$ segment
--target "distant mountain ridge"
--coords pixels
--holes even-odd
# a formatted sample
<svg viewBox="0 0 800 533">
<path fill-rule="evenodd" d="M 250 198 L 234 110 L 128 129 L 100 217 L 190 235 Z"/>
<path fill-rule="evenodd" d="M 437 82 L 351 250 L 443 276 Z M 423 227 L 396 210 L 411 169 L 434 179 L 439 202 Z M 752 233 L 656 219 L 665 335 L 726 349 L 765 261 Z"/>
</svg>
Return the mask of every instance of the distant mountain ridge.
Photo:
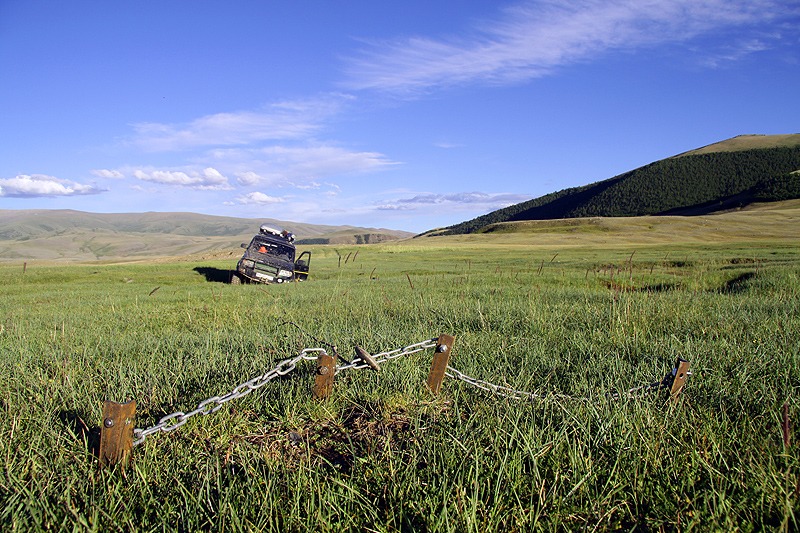
<svg viewBox="0 0 800 533">
<path fill-rule="evenodd" d="M 492 223 L 517 221 L 593 217 L 616 217 L 654 215 L 696 215 L 745 206 L 753 202 L 774 201 L 800 198 L 800 134 L 784 135 L 743 135 L 655 162 L 606 180 L 579 187 L 566 189 L 498 210 L 459 224 L 427 233 L 431 235 L 440 235 L 472 233 Z"/>
<path fill-rule="evenodd" d="M 395 230 L 346 226 L 319 225 L 289 222 L 268 218 L 251 219 L 186 213 L 93 213 L 71 210 L 0 210 L 0 260 L 18 259 L 94 260 L 122 257 L 171 256 L 229 249 L 239 253 L 239 244 L 250 239 L 263 223 L 291 231 L 296 235 L 298 244 L 355 244 L 385 241 L 409 237 L 412 233 Z"/>
</svg>

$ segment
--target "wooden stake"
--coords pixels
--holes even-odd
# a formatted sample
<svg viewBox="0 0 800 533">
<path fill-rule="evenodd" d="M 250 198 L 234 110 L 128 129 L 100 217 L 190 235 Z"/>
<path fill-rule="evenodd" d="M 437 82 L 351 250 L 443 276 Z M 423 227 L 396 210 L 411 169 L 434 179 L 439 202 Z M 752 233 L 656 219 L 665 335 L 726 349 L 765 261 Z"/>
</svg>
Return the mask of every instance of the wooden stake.
<svg viewBox="0 0 800 533">
<path fill-rule="evenodd" d="M 790 428 L 789 411 L 789 407 L 788 402 L 785 402 L 782 407 L 782 426 L 784 449 L 787 450 L 790 446 L 791 441 L 790 438 Z"/>
<path fill-rule="evenodd" d="M 336 361 L 336 357 L 323 353 L 318 359 L 317 374 L 315 380 L 315 384 L 312 392 L 314 397 L 321 400 L 327 398 L 330 394 L 332 390 L 334 377 L 336 369 L 335 365 Z"/>
<path fill-rule="evenodd" d="M 448 364 L 455 338 L 449 335 L 440 335 L 438 339 L 432 364 L 427 382 L 428 389 L 434 394 L 438 394 Z"/>
<path fill-rule="evenodd" d="M 105 400 L 104 406 L 99 449 L 99 458 L 101 466 L 112 466 L 121 462 L 123 466 L 127 466 L 132 447 L 134 423 L 136 408 L 136 402 L 118 403 Z"/>
<path fill-rule="evenodd" d="M 684 359 L 678 358 L 671 388 L 670 395 L 673 401 L 676 401 L 681 393 L 686 383 L 690 367 L 690 363 Z"/>
</svg>

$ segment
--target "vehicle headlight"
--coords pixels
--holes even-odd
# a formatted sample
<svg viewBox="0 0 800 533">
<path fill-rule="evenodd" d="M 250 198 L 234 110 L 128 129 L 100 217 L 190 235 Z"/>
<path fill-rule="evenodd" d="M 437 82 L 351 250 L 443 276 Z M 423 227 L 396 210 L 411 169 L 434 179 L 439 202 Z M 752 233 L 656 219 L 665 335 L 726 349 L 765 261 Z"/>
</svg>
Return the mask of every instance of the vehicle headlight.
<svg viewBox="0 0 800 533">
<path fill-rule="evenodd" d="M 255 266 L 255 262 L 252 260 L 246 260 L 242 263 L 244 267 L 248 268 L 252 268 Z"/>
<path fill-rule="evenodd" d="M 292 276 L 292 272 L 290 271 L 281 269 L 278 274 L 281 277 L 290 277 Z"/>
</svg>

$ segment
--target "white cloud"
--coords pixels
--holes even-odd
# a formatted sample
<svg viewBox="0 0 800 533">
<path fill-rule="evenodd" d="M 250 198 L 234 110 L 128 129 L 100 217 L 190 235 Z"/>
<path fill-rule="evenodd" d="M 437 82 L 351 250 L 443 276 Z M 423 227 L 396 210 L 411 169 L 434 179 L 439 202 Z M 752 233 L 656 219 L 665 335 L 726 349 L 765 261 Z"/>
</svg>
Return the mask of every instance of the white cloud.
<svg viewBox="0 0 800 533">
<path fill-rule="evenodd" d="M 167 185 L 216 190 L 233 188 L 225 176 L 231 176 L 236 186 L 248 188 L 271 186 L 317 189 L 321 179 L 378 171 L 398 163 L 377 152 L 357 151 L 316 140 L 313 135 L 322 129 L 353 97 L 342 94 L 326 94 L 318 97 L 280 102 L 265 106 L 262 110 L 211 114 L 183 124 L 148 123 L 135 125 L 136 134 L 131 143 L 152 151 L 192 150 L 186 158 L 191 163 L 170 168 L 154 168 L 147 166 L 94 170 L 95 175 L 105 178 L 133 177 L 139 180 Z M 198 170 L 199 164 L 211 168 L 214 172 Z"/>
<path fill-rule="evenodd" d="M 285 202 L 284 198 L 270 196 L 261 192 L 252 192 L 245 195 L 240 196 L 235 199 L 237 203 L 245 205 L 267 205 Z"/>
<path fill-rule="evenodd" d="M 258 174 L 252 171 L 242 172 L 236 173 L 237 181 L 240 185 L 249 186 L 255 185 L 265 180 L 264 178 Z"/>
<path fill-rule="evenodd" d="M 18 197 L 23 198 L 69 196 L 96 194 L 104 191 L 95 186 L 82 184 L 72 181 L 41 174 L 26 175 L 22 174 L 10 179 L 0 179 L 0 197 Z"/>
<path fill-rule="evenodd" d="M 136 134 L 131 143 L 149 151 L 176 151 L 192 149 L 200 147 L 245 145 L 272 140 L 303 139 L 319 131 L 330 117 L 338 113 L 350 96 L 335 94 L 312 99 L 279 102 L 268 106 L 264 110 L 221 113 L 204 116 L 183 124 L 141 123 L 133 125 Z"/>
<path fill-rule="evenodd" d="M 422 208 L 428 208 L 433 206 L 442 207 L 449 207 L 457 210 L 463 207 L 470 209 L 480 208 L 485 209 L 498 209 L 532 199 L 527 195 L 503 193 L 463 192 L 451 194 L 441 194 L 427 193 L 414 195 L 413 197 L 396 199 L 376 206 L 377 210 L 406 210 Z"/>
<path fill-rule="evenodd" d="M 91 171 L 94 175 L 102 178 L 109 179 L 123 179 L 124 177 L 123 173 L 117 170 L 103 169 L 96 169 Z"/>
<path fill-rule="evenodd" d="M 556 68 L 593 58 L 612 50 L 633 49 L 669 42 L 680 42 L 711 32 L 759 24 L 797 11 L 778 0 L 585 0 L 577 2 L 564 2 L 560 0 L 530 0 L 504 10 L 498 18 L 468 32 L 465 36 L 437 39 L 417 37 L 376 44 L 348 63 L 348 85 L 357 89 L 376 89 L 402 93 L 412 93 L 438 87 L 468 83 L 512 83 L 548 75 Z"/>
<path fill-rule="evenodd" d="M 381 211 L 395 211 L 412 210 L 417 209 L 413 206 L 409 205 L 396 204 L 386 203 L 384 204 L 379 204 L 375 206 L 375 209 Z"/>
<path fill-rule="evenodd" d="M 138 180 L 174 186 L 185 187 L 200 190 L 229 190 L 231 187 L 226 177 L 214 168 L 209 167 L 202 170 L 185 169 L 183 170 L 171 170 L 149 169 L 140 168 L 130 171 L 131 175 Z"/>
</svg>

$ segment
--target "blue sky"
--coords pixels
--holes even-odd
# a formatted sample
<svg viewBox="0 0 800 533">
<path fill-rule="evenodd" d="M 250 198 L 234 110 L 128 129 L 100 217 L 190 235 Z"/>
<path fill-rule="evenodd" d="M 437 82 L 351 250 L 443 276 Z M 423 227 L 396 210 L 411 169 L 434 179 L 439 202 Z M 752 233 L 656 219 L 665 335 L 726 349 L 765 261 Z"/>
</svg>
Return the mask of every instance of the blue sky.
<svg viewBox="0 0 800 533">
<path fill-rule="evenodd" d="M 148 1 L 137 2 L 0 0 L 0 209 L 73 209 L 95 212 L 181 211 L 326 224 L 380 227 L 418 232 L 451 224 L 557 190 L 605 179 L 655 160 L 741 134 L 800 133 L 800 1 L 736 0 L 423 1 Z"/>
</svg>

